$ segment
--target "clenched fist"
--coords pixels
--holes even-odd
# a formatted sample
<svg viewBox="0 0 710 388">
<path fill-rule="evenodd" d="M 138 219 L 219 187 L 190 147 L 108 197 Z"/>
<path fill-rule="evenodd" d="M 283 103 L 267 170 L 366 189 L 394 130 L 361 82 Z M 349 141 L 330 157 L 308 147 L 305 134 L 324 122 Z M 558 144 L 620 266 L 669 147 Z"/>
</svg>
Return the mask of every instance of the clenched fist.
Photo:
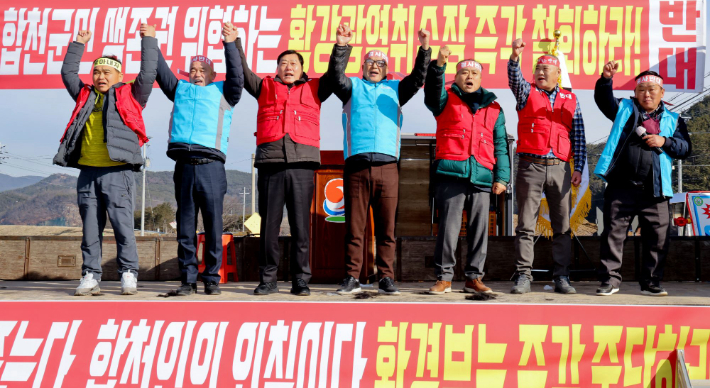
<svg viewBox="0 0 710 388">
<path fill-rule="evenodd" d="M 611 60 L 613 61 L 609 61 L 604 67 L 603 70 L 603 77 L 609 79 L 613 78 L 613 77 L 619 69 L 620 62 L 619 64 L 618 62 Z"/>
<path fill-rule="evenodd" d="M 512 52 L 510 58 L 511 60 L 516 61 L 517 61 L 519 57 L 522 53 L 523 52 L 526 45 L 524 41 L 522 39 L 518 38 L 512 42 Z"/>
<path fill-rule="evenodd" d="M 353 36 L 353 32 L 348 25 L 340 24 L 338 27 L 336 35 L 336 44 L 340 46 L 345 46 L 349 43 Z"/>
<path fill-rule="evenodd" d="M 499 195 L 505 192 L 507 188 L 505 187 L 507 186 L 499 182 L 495 182 L 493 185 L 492 190 L 493 194 Z"/>
<path fill-rule="evenodd" d="M 418 32 L 418 38 L 420 42 L 422 49 L 427 50 L 430 48 L 429 43 L 431 35 L 429 31 L 422 28 Z"/>
<path fill-rule="evenodd" d="M 236 27 L 230 22 L 227 22 L 223 24 L 222 33 L 223 37 L 223 41 L 226 43 L 234 42 L 237 39 L 238 35 L 238 31 Z"/>
<path fill-rule="evenodd" d="M 84 44 L 91 40 L 92 32 L 88 30 L 80 30 L 78 33 L 76 38 L 76 42 Z"/>
<path fill-rule="evenodd" d="M 447 47 L 449 46 L 444 46 L 439 49 L 439 51 L 437 61 L 437 66 L 439 67 L 443 67 L 447 62 L 448 64 L 448 58 L 451 53 L 451 50 Z"/>
<path fill-rule="evenodd" d="M 156 25 L 152 25 L 152 26 L 145 23 L 142 23 L 140 27 L 140 34 L 141 38 L 148 36 L 149 37 L 155 37 L 155 31 Z"/>
</svg>

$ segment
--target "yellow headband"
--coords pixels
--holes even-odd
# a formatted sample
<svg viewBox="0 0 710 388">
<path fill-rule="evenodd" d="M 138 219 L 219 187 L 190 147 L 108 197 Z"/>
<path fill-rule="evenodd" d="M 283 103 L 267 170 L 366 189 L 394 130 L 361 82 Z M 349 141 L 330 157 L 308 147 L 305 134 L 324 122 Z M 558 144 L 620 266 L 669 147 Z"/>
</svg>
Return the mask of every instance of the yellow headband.
<svg viewBox="0 0 710 388">
<path fill-rule="evenodd" d="M 121 63 L 115 60 L 108 58 L 99 58 L 94 61 L 93 66 L 109 66 L 114 68 L 119 72 L 121 72 L 121 67 L 122 69 Z"/>
</svg>

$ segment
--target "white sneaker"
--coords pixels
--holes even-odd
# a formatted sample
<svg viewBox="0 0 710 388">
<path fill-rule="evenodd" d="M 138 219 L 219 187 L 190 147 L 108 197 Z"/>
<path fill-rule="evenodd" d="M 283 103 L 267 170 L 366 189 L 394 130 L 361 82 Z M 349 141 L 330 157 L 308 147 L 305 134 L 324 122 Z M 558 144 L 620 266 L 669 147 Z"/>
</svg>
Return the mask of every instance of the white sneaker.
<svg viewBox="0 0 710 388">
<path fill-rule="evenodd" d="M 137 294 L 137 280 L 135 276 L 132 272 L 123 272 L 121 280 L 121 295 L 133 295 Z"/>
<path fill-rule="evenodd" d="M 93 278 L 93 273 L 88 273 L 82 277 L 80 281 L 80 285 L 76 288 L 74 296 L 81 296 L 98 295 L 100 294 L 100 290 L 99 286 L 98 281 Z"/>
</svg>

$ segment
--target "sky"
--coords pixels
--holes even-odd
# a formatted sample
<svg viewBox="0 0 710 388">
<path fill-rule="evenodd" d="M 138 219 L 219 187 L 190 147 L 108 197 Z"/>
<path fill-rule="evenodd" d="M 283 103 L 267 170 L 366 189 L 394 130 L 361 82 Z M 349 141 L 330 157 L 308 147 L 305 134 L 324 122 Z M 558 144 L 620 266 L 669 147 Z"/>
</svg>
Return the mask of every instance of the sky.
<svg viewBox="0 0 710 388">
<path fill-rule="evenodd" d="M 35 175 L 46 176 L 56 173 L 78 175 L 78 170 L 52 165 L 52 158 L 56 154 L 60 140 L 75 104 L 64 89 L 26 90 L 0 90 L 0 143 L 5 146 L 3 155 L 6 159 L 0 159 L 0 173 L 15 176 Z M 231 129 L 226 168 L 250 172 L 250 158 L 256 147 L 255 137 L 257 101 L 245 91 L 241 100 L 235 107 Z M 148 135 L 152 137 L 149 143 L 148 156 L 151 162 L 149 171 L 172 171 L 175 163 L 166 156 L 168 140 L 169 121 L 172 104 L 163 94 L 159 88 L 154 88 L 143 115 Z M 342 102 L 333 94 L 321 107 L 321 150 L 342 150 L 343 132 L 341 121 Z M 593 100 L 593 90 L 574 90 L 579 100 L 585 123 L 587 143 L 603 141 L 610 131 L 611 122 L 601 114 Z M 403 107 L 404 119 L 402 133 L 435 133 L 437 124 L 432 114 L 425 108 L 423 89 Z M 505 114 L 508 133 L 517 138 L 517 116 L 514 97 L 510 89 L 490 89 L 496 94 Z M 616 97 L 629 97 L 632 91 L 615 91 Z M 705 74 L 710 73 L 710 60 L 706 59 Z M 676 93 L 666 93 L 666 101 Z M 82 76 L 86 83 L 91 78 L 87 75 Z M 709 39 L 710 33 L 706 30 L 706 45 Z M 485 75 L 481 84 L 485 88 L 486 84 Z M 705 5 L 710 10 L 710 0 Z M 710 84 L 710 79 L 706 79 L 706 86 Z M 529 80 L 532 74 L 525 74 Z"/>
</svg>

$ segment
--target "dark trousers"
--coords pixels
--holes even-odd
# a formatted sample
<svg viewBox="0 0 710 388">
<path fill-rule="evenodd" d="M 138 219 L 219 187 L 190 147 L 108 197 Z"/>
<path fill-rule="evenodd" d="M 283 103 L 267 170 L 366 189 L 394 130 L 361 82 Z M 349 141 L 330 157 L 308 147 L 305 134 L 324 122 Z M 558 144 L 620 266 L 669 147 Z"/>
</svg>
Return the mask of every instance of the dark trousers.
<svg viewBox="0 0 710 388">
<path fill-rule="evenodd" d="M 310 226 L 310 211 L 314 190 L 314 168 L 293 168 L 284 163 L 273 166 L 259 167 L 258 179 L 259 199 L 259 210 L 261 218 L 259 264 L 261 282 L 276 282 L 280 256 L 279 244 L 278 239 L 283 216 L 283 209 L 285 204 L 287 210 L 291 236 L 290 266 L 292 279 L 302 279 L 308 283 L 312 275 L 309 262 Z"/>
<path fill-rule="evenodd" d="M 468 246 L 465 269 L 465 275 L 467 279 L 472 280 L 485 276 L 483 270 L 487 253 L 489 219 L 490 193 L 479 190 L 467 179 L 456 178 L 437 175 L 435 195 L 439 218 L 439 226 L 435 250 L 435 271 L 437 279 L 449 282 L 453 280 L 456 261 L 456 249 L 458 244 L 463 210 L 467 212 L 466 234 Z"/>
<path fill-rule="evenodd" d="M 629 227 L 634 217 L 638 216 L 643 241 L 641 275 L 639 281 L 642 285 L 650 283 L 658 284 L 662 280 L 665 261 L 669 246 L 670 219 L 669 210 L 669 203 L 667 199 L 656 198 L 638 189 L 618 187 L 609 184 L 604 193 L 604 229 L 601 237 L 600 248 L 600 266 L 598 272 L 600 282 L 607 282 L 616 287 L 620 285 L 622 278 L 620 272 L 622 263 L 623 247 Z"/>
<path fill-rule="evenodd" d="M 346 271 L 348 275 L 359 278 L 364 258 L 364 238 L 370 207 L 372 207 L 375 225 L 376 251 L 376 262 L 379 278 L 388 277 L 394 279 L 394 266 L 396 243 L 394 234 L 396 209 L 398 201 L 398 191 L 399 175 L 397 163 L 389 163 L 382 165 L 358 164 L 345 167 L 344 178 L 345 222 L 346 226 L 345 245 L 345 255 Z"/>
<path fill-rule="evenodd" d="M 130 166 L 117 166 L 113 167 L 82 167 L 77 183 L 77 199 L 81 217 L 83 230 L 81 247 L 83 260 L 82 269 L 82 276 L 92 272 L 95 280 L 100 281 L 102 274 L 102 238 L 107 219 L 107 214 L 113 228 L 116 241 L 118 273 L 131 272 L 137 276 L 138 272 L 138 259 L 134 229 L 134 220 L 133 213 L 135 189 L 134 174 Z"/>
<path fill-rule="evenodd" d="M 196 283 L 198 275 L 198 264 L 196 253 L 198 210 L 202 215 L 205 232 L 205 240 L 204 259 L 205 269 L 202 275 L 203 282 L 220 282 L 219 270 L 222 262 L 223 203 L 227 188 L 226 174 L 223 162 L 215 161 L 207 164 L 193 165 L 177 161 L 175 167 L 174 180 L 177 209 L 176 213 L 179 268 L 181 273 L 181 282 L 186 283 Z"/>
</svg>

